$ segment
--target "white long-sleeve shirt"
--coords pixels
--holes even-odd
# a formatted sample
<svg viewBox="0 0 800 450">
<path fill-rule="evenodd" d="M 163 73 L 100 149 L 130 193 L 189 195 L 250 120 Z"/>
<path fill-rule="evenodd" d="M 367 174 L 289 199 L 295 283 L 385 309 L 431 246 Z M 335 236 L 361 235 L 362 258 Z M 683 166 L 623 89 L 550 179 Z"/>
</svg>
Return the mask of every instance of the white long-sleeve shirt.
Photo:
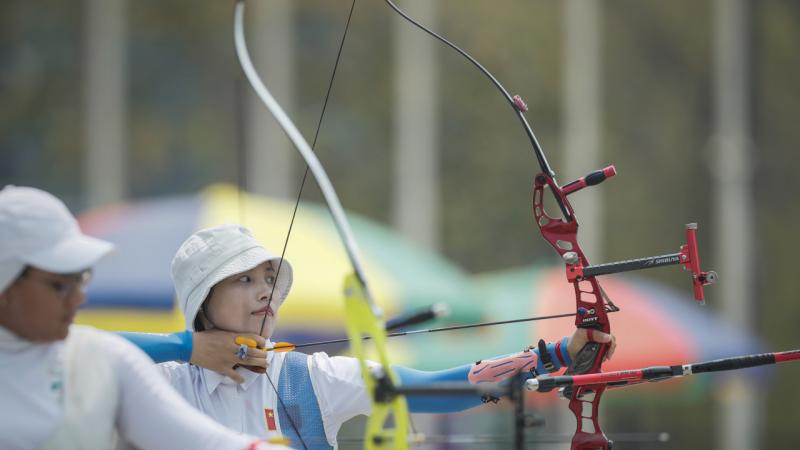
<svg viewBox="0 0 800 450">
<path fill-rule="evenodd" d="M 285 353 L 268 352 L 268 378 L 243 368 L 236 369 L 245 380 L 242 384 L 237 384 L 230 379 L 216 372 L 188 364 L 171 362 L 159 364 L 159 368 L 178 392 L 194 406 L 230 429 L 257 436 L 265 436 L 268 431 L 264 416 L 266 410 L 278 411 L 278 402 L 275 390 L 280 383 L 280 376 Z M 336 435 L 344 422 L 357 415 L 369 415 L 371 411 L 371 402 L 365 387 L 358 361 L 354 358 L 337 356 L 331 357 L 324 353 L 315 353 L 308 358 L 309 375 L 318 402 L 326 439 L 331 446 L 336 447 Z M 278 432 L 291 430 L 291 424 L 280 423 L 280 416 L 275 413 L 274 418 Z"/>
<path fill-rule="evenodd" d="M 255 438 L 228 430 L 190 406 L 175 392 L 158 372 L 149 358 L 136 347 L 120 337 L 94 330 L 93 343 L 98 344 L 113 367 L 111 373 L 117 386 L 115 427 L 122 439 L 143 450 L 171 450 L 179 448 L 246 450 Z M 37 449 L 43 446 L 58 427 L 65 413 L 65 342 L 35 343 L 21 339 L 5 328 L 0 327 L 0 448 L 7 450 Z M 258 447 L 274 450 L 288 450 L 278 445 Z"/>
</svg>

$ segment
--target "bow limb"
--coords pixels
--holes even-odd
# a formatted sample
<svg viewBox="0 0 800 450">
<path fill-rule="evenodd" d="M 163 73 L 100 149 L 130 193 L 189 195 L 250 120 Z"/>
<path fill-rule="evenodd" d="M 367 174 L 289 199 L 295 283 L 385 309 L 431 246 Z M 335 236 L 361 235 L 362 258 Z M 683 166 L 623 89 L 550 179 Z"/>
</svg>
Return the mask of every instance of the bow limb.
<svg viewBox="0 0 800 450">
<path fill-rule="evenodd" d="M 365 450 L 391 449 L 400 450 L 407 450 L 410 427 L 409 413 L 405 397 L 392 392 L 392 387 L 399 385 L 399 379 L 391 367 L 385 342 L 386 338 L 385 324 L 382 319 L 374 315 L 368 301 L 365 287 L 354 274 L 345 278 L 345 304 L 347 331 L 350 342 L 351 352 L 359 361 L 366 387 L 372 398 L 372 409 L 367 421 L 365 433 Z M 370 336 L 377 354 L 381 373 L 374 373 L 368 368 L 363 340 L 364 336 Z M 391 415 L 394 419 L 394 427 L 387 428 L 387 420 Z"/>
<path fill-rule="evenodd" d="M 385 0 L 387 5 L 411 24 L 448 46 L 465 58 L 488 78 L 510 105 L 521 124 L 530 142 L 541 171 L 535 178 L 534 193 L 534 214 L 542 235 L 562 257 L 568 252 L 573 253 L 582 266 L 588 266 L 589 262 L 577 242 L 578 223 L 567 197 L 568 193 L 559 186 L 540 144 L 524 115 L 527 107 L 521 97 L 511 95 L 496 78 L 472 56 L 442 36 L 413 19 L 391 0 Z M 569 406 L 576 419 L 577 428 L 572 442 L 572 450 L 597 449 L 608 450 L 611 444 L 600 429 L 598 414 L 600 399 L 605 389 L 604 385 L 592 386 L 582 386 L 568 392 Z M 571 280 L 574 286 L 576 306 L 576 326 L 610 333 L 610 323 L 606 313 L 618 310 L 605 295 L 595 277 Z M 608 344 L 589 343 L 581 350 L 569 372 L 574 373 L 595 373 L 600 371 L 605 354 L 608 349 Z M 545 188 L 550 191 L 562 214 L 562 218 L 551 218 L 545 212 L 543 198 Z"/>
<path fill-rule="evenodd" d="M 245 75 L 261 101 L 271 113 L 303 158 L 320 188 L 353 269 L 353 273 L 345 279 L 346 318 L 348 334 L 354 353 L 360 364 L 364 380 L 372 402 L 372 413 L 368 421 L 365 438 L 367 449 L 390 449 L 406 450 L 408 443 L 409 415 L 404 397 L 391 394 L 392 387 L 397 384 L 397 378 L 390 365 L 385 345 L 386 332 L 381 310 L 371 296 L 352 230 L 338 196 L 327 174 L 310 145 L 266 87 L 252 64 L 244 34 L 245 0 L 237 0 L 235 11 L 234 37 L 237 56 Z M 382 374 L 373 374 L 368 368 L 361 340 L 363 336 L 371 336 L 378 354 Z M 394 419 L 394 427 L 387 425 L 387 418 L 391 415 Z M 296 433 L 300 436 L 299 429 L 292 423 Z"/>
<path fill-rule="evenodd" d="M 245 6 L 244 0 L 237 0 L 235 12 L 235 44 L 238 57 L 245 75 L 261 101 L 266 106 L 305 161 L 318 184 L 334 220 L 335 225 L 354 270 L 360 281 L 366 285 L 363 269 L 358 254 L 358 249 L 351 228 L 339 199 L 326 172 L 308 143 L 288 116 L 266 87 L 254 67 L 251 60 L 246 44 L 243 25 Z M 368 297 L 368 301 L 373 304 L 372 299 Z"/>
</svg>

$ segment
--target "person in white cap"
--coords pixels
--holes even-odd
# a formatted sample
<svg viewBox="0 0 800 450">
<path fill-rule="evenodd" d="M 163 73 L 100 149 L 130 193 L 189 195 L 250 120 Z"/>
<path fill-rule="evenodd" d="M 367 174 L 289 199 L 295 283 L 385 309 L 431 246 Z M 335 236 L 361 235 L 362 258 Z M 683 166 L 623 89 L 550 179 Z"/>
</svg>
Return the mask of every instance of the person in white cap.
<svg viewBox="0 0 800 450">
<path fill-rule="evenodd" d="M 196 336 L 213 333 L 215 337 L 201 341 L 220 353 L 215 356 L 199 346 L 180 352 L 207 369 L 188 363 L 168 362 L 159 365 L 174 387 L 193 405 L 229 428 L 257 435 L 278 432 L 289 437 L 296 446 L 310 450 L 337 448 L 336 436 L 342 424 L 354 416 L 370 414 L 370 399 L 363 382 L 358 361 L 350 357 L 329 357 L 326 353 L 272 352 L 236 347 L 234 338 L 245 333 L 258 333 L 264 320 L 263 331 L 258 339 L 261 347 L 272 345 L 268 340 L 275 330 L 276 317 L 292 286 L 293 274 L 292 264 L 266 251 L 247 229 L 238 225 L 223 225 L 195 232 L 182 244 L 172 261 L 172 274 L 179 304 L 184 313 L 186 329 Z M 504 380 L 516 373 L 536 369 L 538 374 L 568 366 L 573 355 L 590 339 L 585 331 L 577 331 L 574 336 L 537 349 L 441 371 L 427 372 L 401 367 L 395 367 L 403 385 L 456 381 L 477 383 Z M 485 399 L 473 396 L 458 397 L 409 397 L 409 407 L 412 412 L 438 413 L 459 411 L 480 405 Z M 161 335 L 126 333 L 126 337 L 152 353 L 168 354 L 163 347 L 173 342 L 191 343 L 193 339 L 169 339 Z M 597 331 L 592 338 L 602 342 L 614 343 L 612 336 Z M 194 358 L 197 351 L 203 353 L 203 358 Z"/>
<path fill-rule="evenodd" d="M 234 432 L 216 423 L 187 404 L 156 371 L 149 358 L 125 339 L 91 328 L 72 325 L 76 309 L 84 300 L 83 289 L 95 264 L 113 248 L 110 243 L 82 234 L 75 219 L 62 202 L 50 194 L 36 188 L 8 186 L 0 191 L 0 447 L 4 450 L 31 449 L 106 450 L 120 443 L 142 449 L 260 449 L 287 450 L 285 446 L 268 444 L 257 438 Z"/>
</svg>

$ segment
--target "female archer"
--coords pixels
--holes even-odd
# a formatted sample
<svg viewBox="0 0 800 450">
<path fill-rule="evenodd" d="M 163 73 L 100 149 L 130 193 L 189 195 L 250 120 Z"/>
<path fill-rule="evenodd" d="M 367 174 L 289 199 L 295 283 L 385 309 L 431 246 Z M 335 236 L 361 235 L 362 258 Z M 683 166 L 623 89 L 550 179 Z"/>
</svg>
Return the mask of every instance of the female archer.
<svg viewBox="0 0 800 450">
<path fill-rule="evenodd" d="M 172 275 L 179 303 L 185 316 L 186 331 L 175 335 L 123 334 L 141 347 L 158 362 L 173 359 L 189 360 L 193 363 L 168 362 L 158 365 L 171 383 L 190 403 L 216 420 L 234 430 L 259 435 L 276 432 L 289 436 L 296 445 L 310 449 L 336 449 L 336 436 L 342 424 L 354 416 L 370 414 L 371 405 L 356 358 L 316 353 L 309 355 L 298 352 L 266 352 L 252 347 L 243 352 L 234 340 L 237 335 L 255 339 L 261 348 L 270 346 L 280 308 L 290 292 L 293 277 L 292 264 L 272 255 L 242 226 L 225 225 L 203 230 L 192 235 L 181 245 L 172 262 Z M 588 340 L 585 331 L 577 331 L 573 336 L 546 346 L 547 354 L 540 358 L 539 350 L 529 350 L 516 354 L 430 373 L 404 367 L 394 367 L 402 385 L 460 381 L 467 382 L 502 381 L 520 372 L 540 373 L 557 370 L 570 364 L 571 358 Z M 482 398 L 472 397 L 408 397 L 409 411 L 416 413 L 440 413 L 462 411 L 482 404 Z M 610 356 L 615 344 L 612 336 L 595 331 L 593 340 L 611 344 Z M 240 365 L 262 367 L 266 373 L 246 369 Z M 260 328 L 263 322 L 262 335 L 247 334 Z"/>
</svg>

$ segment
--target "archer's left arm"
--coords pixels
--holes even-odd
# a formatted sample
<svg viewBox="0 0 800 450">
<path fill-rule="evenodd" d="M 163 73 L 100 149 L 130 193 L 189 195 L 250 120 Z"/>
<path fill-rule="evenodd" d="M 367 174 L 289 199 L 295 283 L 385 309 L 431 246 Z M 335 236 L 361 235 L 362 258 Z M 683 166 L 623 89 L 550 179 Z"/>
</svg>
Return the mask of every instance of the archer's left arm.
<svg viewBox="0 0 800 450">
<path fill-rule="evenodd" d="M 124 338 L 138 347 L 157 363 L 172 361 L 181 361 L 188 362 L 191 360 L 193 348 L 193 333 L 189 331 L 170 333 L 161 333 L 121 332 L 114 333 Z"/>
<path fill-rule="evenodd" d="M 613 355 L 616 347 L 615 336 L 590 329 L 577 329 L 572 335 L 554 343 L 546 344 L 540 342 L 539 348 L 531 348 L 519 353 L 502 356 L 450 369 L 433 372 L 426 372 L 403 367 L 394 367 L 402 385 L 408 386 L 447 382 L 469 382 L 473 384 L 485 382 L 503 382 L 521 372 L 527 377 L 555 372 L 570 365 L 573 357 L 589 342 L 596 342 L 610 345 L 604 359 L 610 359 Z M 495 398 L 481 398 L 470 396 L 431 396 L 416 396 L 408 395 L 407 399 L 410 412 L 441 413 L 463 411 Z M 535 374 L 531 369 L 535 367 Z"/>
<path fill-rule="evenodd" d="M 248 348 L 246 360 L 241 360 L 238 355 L 239 345 L 234 340 L 240 336 L 255 342 L 260 349 L 265 346 L 264 338 L 256 334 L 234 333 L 216 329 L 199 332 L 186 331 L 167 334 L 124 332 L 116 333 L 140 348 L 157 363 L 172 361 L 184 361 L 225 375 L 239 383 L 245 381 L 234 369 L 234 365 L 241 364 L 266 368 L 267 364 L 266 353 L 258 348 Z"/>
<path fill-rule="evenodd" d="M 559 341 L 542 346 L 544 357 L 540 357 L 540 348 L 532 348 L 516 354 L 500 356 L 475 363 L 437 371 L 424 371 L 398 366 L 393 367 L 403 386 L 411 386 L 450 382 L 469 382 L 473 384 L 483 382 L 502 382 L 520 372 L 533 377 L 532 368 L 538 374 L 558 371 L 572 363 L 567 349 L 570 338 L 566 337 Z M 408 395 L 407 399 L 410 412 L 417 413 L 446 413 L 462 411 L 481 405 L 485 400 L 475 396 L 418 396 Z"/>
</svg>

